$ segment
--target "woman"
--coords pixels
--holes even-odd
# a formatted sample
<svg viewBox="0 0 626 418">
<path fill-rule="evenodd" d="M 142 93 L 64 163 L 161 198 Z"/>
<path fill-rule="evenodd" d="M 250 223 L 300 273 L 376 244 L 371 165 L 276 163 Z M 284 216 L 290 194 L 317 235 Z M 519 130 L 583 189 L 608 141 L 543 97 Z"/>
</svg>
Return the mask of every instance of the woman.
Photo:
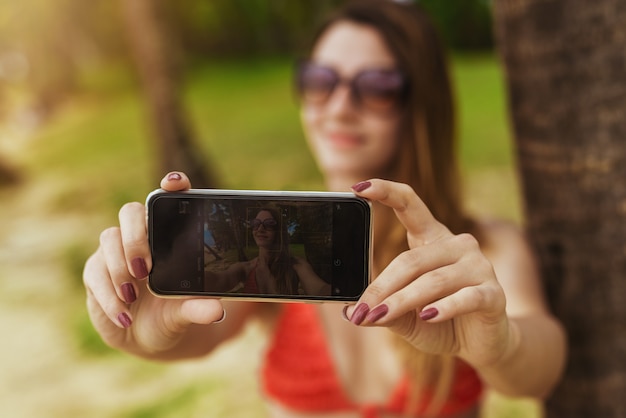
<svg viewBox="0 0 626 418">
<path fill-rule="evenodd" d="M 289 250 L 289 240 L 286 227 L 281 225 L 279 211 L 273 208 L 265 207 L 258 210 L 254 218 L 248 222 L 255 243 L 258 248 L 258 255 L 249 261 L 232 263 L 225 271 L 213 271 L 205 266 L 205 289 L 210 291 L 225 292 L 236 292 L 249 294 L 324 295 L 331 295 L 330 285 L 322 280 L 315 272 L 312 266 L 303 258 L 293 256 Z"/>
<path fill-rule="evenodd" d="M 272 417 L 315 417 L 333 413 L 332 417 L 415 416 L 477 417 L 483 385 L 511 396 L 546 397 L 562 373 L 565 354 L 564 332 L 545 306 L 535 262 L 525 241 L 515 228 L 495 222 L 472 222 L 461 209 L 454 149 L 454 124 L 452 100 L 445 63 L 433 26 L 417 7 L 388 1 L 361 0 L 349 4 L 323 26 L 316 36 L 307 61 L 300 64 L 297 80 L 304 131 L 329 190 L 344 191 L 350 189 L 373 202 L 375 218 L 374 280 L 356 305 L 257 304 L 192 299 L 177 301 L 157 299 L 147 291 L 143 280 L 152 266 L 146 236 L 143 204 L 128 204 L 120 210 L 120 226 L 103 232 L 100 247 L 87 264 L 84 273 L 91 319 L 108 345 L 148 358 L 168 360 L 205 355 L 222 342 L 236 335 L 251 316 L 256 315 L 271 324 L 272 338 L 260 377 Z M 179 173 L 170 173 L 160 185 L 169 191 L 190 188 L 189 179 Z"/>
</svg>

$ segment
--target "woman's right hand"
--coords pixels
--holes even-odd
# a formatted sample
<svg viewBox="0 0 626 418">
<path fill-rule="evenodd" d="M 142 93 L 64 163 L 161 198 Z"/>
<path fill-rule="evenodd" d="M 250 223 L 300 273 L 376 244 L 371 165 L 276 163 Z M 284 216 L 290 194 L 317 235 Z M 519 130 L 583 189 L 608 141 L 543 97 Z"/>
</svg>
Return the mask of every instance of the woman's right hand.
<svg viewBox="0 0 626 418">
<path fill-rule="evenodd" d="M 187 331 L 196 324 L 212 324 L 224 318 L 225 310 L 218 299 L 200 299 L 196 298 L 174 299 L 156 297 L 147 289 L 147 279 L 152 263 L 146 227 L 146 213 L 144 204 L 135 202 L 126 204 L 119 211 L 119 227 L 111 227 L 102 232 L 99 247 L 86 263 L 83 274 L 87 295 L 87 305 L 89 314 L 94 327 L 108 345 L 143 357 L 166 358 L 199 355 L 209 351 L 211 344 L 198 342 L 195 348 L 186 344 L 184 348 L 179 346 Z M 190 181 L 183 173 L 171 172 L 161 182 L 161 188 L 169 192 L 190 189 Z"/>
</svg>

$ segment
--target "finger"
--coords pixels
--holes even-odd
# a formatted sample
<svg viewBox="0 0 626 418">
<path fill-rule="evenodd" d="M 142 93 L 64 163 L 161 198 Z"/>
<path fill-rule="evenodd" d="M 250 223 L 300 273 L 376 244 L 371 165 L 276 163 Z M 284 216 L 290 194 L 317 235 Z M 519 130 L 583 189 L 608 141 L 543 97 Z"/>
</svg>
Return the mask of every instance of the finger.
<svg viewBox="0 0 626 418">
<path fill-rule="evenodd" d="M 132 323 L 132 317 L 125 303 L 119 298 L 105 264 L 104 258 L 99 249 L 86 263 L 83 274 L 83 278 L 88 297 L 88 308 L 94 324 L 98 323 L 103 327 L 107 327 L 102 322 L 102 314 L 106 315 L 109 321 L 120 328 L 128 328 Z"/>
<path fill-rule="evenodd" d="M 377 179 L 373 179 L 364 182 L 358 183 L 352 187 L 357 195 L 373 201 L 377 201 L 393 209 L 396 215 L 407 231 L 411 245 L 411 240 L 417 244 L 422 244 L 435 241 L 440 238 L 451 234 L 449 230 L 442 224 L 436 220 L 424 202 L 420 199 L 412 188 L 405 184 Z"/>
<path fill-rule="evenodd" d="M 373 307 L 377 304 L 386 305 L 392 314 L 389 318 L 398 317 L 411 310 L 421 310 L 424 305 L 452 294 L 465 287 L 475 286 L 485 282 L 496 281 L 491 264 L 482 254 L 475 238 L 469 234 L 451 235 L 434 243 L 412 249 L 397 257 L 390 264 L 368 288 L 362 297 Z M 371 315 L 368 320 L 372 321 Z"/>
<path fill-rule="evenodd" d="M 420 315 L 423 320 L 431 322 L 442 322 L 453 318 L 472 313 L 481 313 L 484 319 L 491 317 L 495 320 L 501 317 L 505 309 L 506 302 L 502 289 L 498 286 L 490 284 L 482 284 L 480 285 L 465 287 L 452 294 L 433 303 L 425 306 Z"/>
<path fill-rule="evenodd" d="M 160 186 L 163 190 L 170 191 L 180 191 L 187 190 L 191 188 L 191 183 L 188 177 L 184 173 L 180 172 L 169 172 L 161 181 Z"/>
<path fill-rule="evenodd" d="M 458 262 L 464 255 L 466 246 L 458 236 L 452 236 L 433 243 L 427 244 L 413 248 L 398 255 L 365 290 L 359 301 L 369 307 L 373 307 L 383 304 L 387 298 L 414 282 L 422 280 L 421 276 L 441 268 Z M 358 325 L 359 320 L 364 320 L 365 316 L 357 317 L 352 321 Z M 346 313 L 351 314 L 352 308 Z"/>
<path fill-rule="evenodd" d="M 423 312 L 429 307 L 433 307 L 441 300 L 459 291 L 466 286 L 473 286 L 477 283 L 470 276 L 467 280 L 463 274 L 466 269 L 458 264 L 452 264 L 433 270 L 429 271 L 398 291 L 393 293 L 377 305 L 370 305 L 374 307 L 364 319 L 362 325 L 366 325 L 374 323 L 378 325 L 385 325 L 411 311 Z M 380 310 L 384 310 L 385 315 L 381 315 Z"/>
<path fill-rule="evenodd" d="M 119 217 L 122 245 L 128 270 L 136 279 L 144 279 L 148 276 L 152 263 L 146 227 L 146 214 L 144 205 L 137 202 L 125 204 L 120 210 Z"/>
<path fill-rule="evenodd" d="M 386 303 L 387 299 L 397 292 L 408 286 L 420 276 L 435 267 L 430 265 L 429 258 L 416 257 L 414 249 L 402 253 L 391 262 L 385 269 L 367 288 L 357 303 L 357 304 L 346 308 L 345 312 L 346 318 L 356 325 L 360 325 L 370 314 L 370 308 L 385 305 L 388 309 L 390 304 Z M 419 263 L 424 259 L 426 263 Z M 372 322 L 371 318 L 368 322 Z"/>
<path fill-rule="evenodd" d="M 128 304 L 133 303 L 137 298 L 137 292 L 134 283 L 134 278 L 129 271 L 124 252 L 120 228 L 116 227 L 112 227 L 103 231 L 100 236 L 100 246 L 99 250 L 103 257 L 106 270 L 116 292 L 118 298 Z"/>
</svg>

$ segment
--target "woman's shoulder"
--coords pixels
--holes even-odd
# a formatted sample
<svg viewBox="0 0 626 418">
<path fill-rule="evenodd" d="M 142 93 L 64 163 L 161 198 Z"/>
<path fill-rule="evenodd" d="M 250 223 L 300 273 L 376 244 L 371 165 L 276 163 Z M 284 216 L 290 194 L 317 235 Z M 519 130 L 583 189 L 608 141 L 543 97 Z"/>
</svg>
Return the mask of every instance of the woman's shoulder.
<svg viewBox="0 0 626 418">
<path fill-rule="evenodd" d="M 477 234 L 480 238 L 481 244 L 487 246 L 499 244 L 506 242 L 510 242 L 511 240 L 524 242 L 526 241 L 526 237 L 522 227 L 513 221 L 495 218 L 483 218 L 475 220 L 475 223 Z"/>
<path fill-rule="evenodd" d="M 534 258 L 531 246 L 523 228 L 518 224 L 512 221 L 500 219 L 490 219 L 484 218 L 476 221 L 477 237 L 480 243 L 483 252 L 491 258 L 524 259 Z"/>
<path fill-rule="evenodd" d="M 251 270 L 256 266 L 258 260 L 258 256 L 249 260 L 238 262 L 232 265 L 235 269 L 236 268 L 246 271 L 244 272 L 248 272 Z"/>
</svg>

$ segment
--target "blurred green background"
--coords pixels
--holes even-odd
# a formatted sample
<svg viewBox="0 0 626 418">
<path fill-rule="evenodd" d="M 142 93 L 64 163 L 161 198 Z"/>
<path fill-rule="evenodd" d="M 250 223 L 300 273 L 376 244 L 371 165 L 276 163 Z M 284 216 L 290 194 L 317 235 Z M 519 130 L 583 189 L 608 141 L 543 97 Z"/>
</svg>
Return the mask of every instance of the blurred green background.
<svg viewBox="0 0 626 418">
<path fill-rule="evenodd" d="M 97 248 L 99 232 L 117 222 L 117 210 L 126 201 L 143 201 L 150 190 L 156 189 L 154 139 L 138 74 L 128 47 L 129 17 L 119 2 L 64 0 L 25 0 L 0 2 L 0 289 L 0 332 L 4 335 L 0 364 L 0 415 L 15 417 L 200 417 L 262 416 L 262 401 L 256 387 L 255 374 L 264 339 L 260 328 L 253 323 L 241 338 L 221 348 L 208 359 L 167 365 L 147 362 L 108 349 L 92 329 L 84 307 L 85 298 L 81 278 L 84 261 Z M 318 17 L 341 1 L 300 2 L 272 0 L 191 1 L 162 4 L 162 18 L 176 41 L 171 52 L 181 76 L 180 95 L 193 136 L 225 188 L 321 189 L 321 179 L 304 144 L 290 82 L 292 63 Z M 502 217 L 522 222 L 507 116 L 503 77 L 492 43 L 489 2 L 483 0 L 421 1 L 431 12 L 450 47 L 454 81 L 458 91 L 462 166 L 469 210 L 477 214 Z M 490 396 L 485 417 L 539 417 L 539 408 L 533 402 Z"/>
</svg>

